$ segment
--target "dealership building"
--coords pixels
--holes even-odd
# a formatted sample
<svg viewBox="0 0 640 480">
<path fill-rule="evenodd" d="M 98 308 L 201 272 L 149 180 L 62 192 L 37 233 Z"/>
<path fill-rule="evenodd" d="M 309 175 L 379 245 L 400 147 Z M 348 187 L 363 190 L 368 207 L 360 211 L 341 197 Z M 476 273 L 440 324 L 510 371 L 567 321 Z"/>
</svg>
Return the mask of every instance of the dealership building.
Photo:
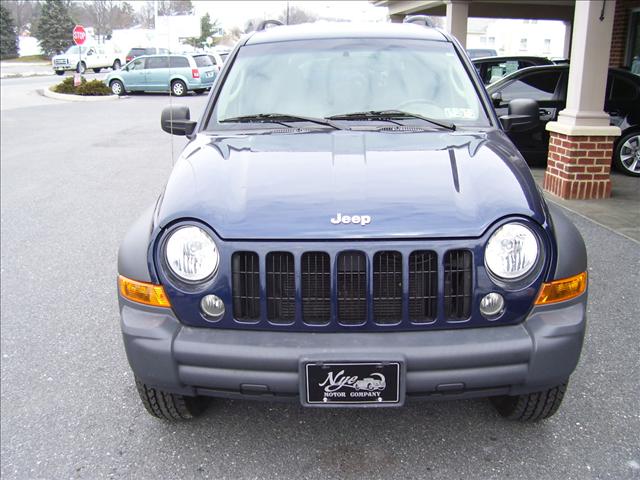
<svg viewBox="0 0 640 480">
<path fill-rule="evenodd" d="M 609 67 L 636 67 L 640 59 L 640 0 L 530 0 L 526 1 L 488 0 L 376 0 L 375 5 L 387 7 L 392 21 L 401 22 L 406 15 L 420 14 L 445 17 L 446 29 L 465 46 L 468 30 L 468 18 L 501 18 L 563 21 L 566 25 L 565 50 L 570 60 L 566 108 L 559 112 L 557 120 L 546 124 L 550 134 L 548 163 L 544 179 L 544 190 L 565 199 L 589 199 L 606 198 L 611 195 L 611 181 L 610 174 L 612 151 L 616 139 L 621 133 L 618 127 L 610 125 L 610 115 L 603 111 Z"/>
</svg>

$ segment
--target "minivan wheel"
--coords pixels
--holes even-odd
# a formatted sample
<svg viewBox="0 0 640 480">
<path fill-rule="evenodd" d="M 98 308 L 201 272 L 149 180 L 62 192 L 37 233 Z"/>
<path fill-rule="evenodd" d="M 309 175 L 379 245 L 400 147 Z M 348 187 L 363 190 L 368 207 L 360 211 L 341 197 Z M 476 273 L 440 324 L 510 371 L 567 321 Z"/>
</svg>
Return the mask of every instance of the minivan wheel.
<svg viewBox="0 0 640 480">
<path fill-rule="evenodd" d="M 187 94 L 187 89 L 186 85 L 183 81 L 179 80 L 174 80 L 171 84 L 171 88 L 173 95 L 178 96 L 183 96 Z"/>
<path fill-rule="evenodd" d="M 155 417 L 166 420 L 177 421 L 192 419 L 200 415 L 207 407 L 209 403 L 209 399 L 205 397 L 192 397 L 175 394 L 167 392 L 148 386 L 136 378 L 136 385 L 138 393 L 143 404 L 148 413 Z"/>
<path fill-rule="evenodd" d="M 613 163 L 616 169 L 627 175 L 632 176 L 640 177 L 640 132 L 631 132 L 621 137 L 617 143 L 614 155 Z"/>
<path fill-rule="evenodd" d="M 205 89 L 195 89 L 194 92 L 198 95 L 202 94 L 207 90 Z"/>
<path fill-rule="evenodd" d="M 547 390 L 522 395 L 493 397 L 490 399 L 500 415 L 508 419 L 524 422 L 536 422 L 550 417 L 555 414 L 561 404 L 566 391 L 567 383 L 562 384 Z"/>
<path fill-rule="evenodd" d="M 84 62 L 80 62 L 77 64 L 76 71 L 77 73 L 81 74 L 85 73 L 86 69 L 86 65 Z"/>
<path fill-rule="evenodd" d="M 121 63 L 119 59 L 116 59 L 113 64 L 112 66 L 112 70 L 119 70 L 121 67 Z"/>
<path fill-rule="evenodd" d="M 113 80 L 110 82 L 110 86 L 112 93 L 119 96 L 124 94 L 125 92 L 124 86 L 121 81 L 117 80 Z"/>
</svg>

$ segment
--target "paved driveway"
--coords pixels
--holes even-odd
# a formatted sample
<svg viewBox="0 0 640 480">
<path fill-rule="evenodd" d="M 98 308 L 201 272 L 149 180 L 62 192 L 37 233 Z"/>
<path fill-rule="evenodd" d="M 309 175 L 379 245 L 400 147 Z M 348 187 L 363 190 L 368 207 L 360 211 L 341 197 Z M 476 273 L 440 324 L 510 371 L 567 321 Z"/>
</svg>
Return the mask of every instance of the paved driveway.
<svg viewBox="0 0 640 480">
<path fill-rule="evenodd" d="M 501 420 L 485 400 L 411 404 L 402 410 L 331 411 L 305 410 L 295 405 L 218 400 L 203 418 L 186 424 L 163 423 L 148 416 L 139 403 L 121 343 L 115 292 L 117 247 L 129 224 L 158 196 L 172 166 L 171 146 L 177 153 L 184 141 L 164 134 L 159 127 L 159 114 L 168 97 L 139 95 L 126 100 L 98 104 L 50 102 L 1 112 L 1 478 L 338 478 L 617 479 L 640 478 L 640 317 L 638 244 L 577 216 L 571 215 L 585 237 L 590 255 L 590 322 L 584 353 L 559 414 L 539 425 L 522 425 Z M 197 115 L 205 102 L 204 96 L 183 99 Z"/>
</svg>

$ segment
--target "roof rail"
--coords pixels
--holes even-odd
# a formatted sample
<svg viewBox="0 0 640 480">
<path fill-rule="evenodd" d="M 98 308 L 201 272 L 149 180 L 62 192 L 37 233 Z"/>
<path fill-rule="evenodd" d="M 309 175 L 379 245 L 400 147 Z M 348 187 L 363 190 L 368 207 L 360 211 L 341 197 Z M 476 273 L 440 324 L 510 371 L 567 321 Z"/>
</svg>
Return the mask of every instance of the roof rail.
<svg viewBox="0 0 640 480">
<path fill-rule="evenodd" d="M 435 28 L 435 25 L 431 19 L 426 15 L 409 15 L 404 17 L 403 23 L 409 23 Z"/>
<path fill-rule="evenodd" d="M 282 26 L 284 25 L 281 21 L 277 20 L 264 20 L 257 25 L 256 31 L 264 31 L 269 25 L 276 26 Z"/>
</svg>

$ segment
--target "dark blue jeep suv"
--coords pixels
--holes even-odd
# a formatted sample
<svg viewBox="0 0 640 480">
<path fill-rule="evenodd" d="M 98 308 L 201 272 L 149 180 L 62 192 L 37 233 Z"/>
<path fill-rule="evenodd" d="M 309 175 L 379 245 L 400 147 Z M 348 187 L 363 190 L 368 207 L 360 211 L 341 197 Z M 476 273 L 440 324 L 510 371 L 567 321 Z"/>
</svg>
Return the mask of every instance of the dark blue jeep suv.
<svg viewBox="0 0 640 480">
<path fill-rule="evenodd" d="M 578 231 L 556 207 L 546 204 L 524 160 L 504 132 L 526 130 L 539 121 L 535 100 L 513 99 L 506 114 L 498 118 L 470 60 L 455 39 L 436 29 L 410 24 L 314 24 L 261 30 L 243 37 L 227 60 L 200 120 L 193 121 L 186 106 L 167 107 L 160 118 L 163 130 L 190 138 L 161 195 L 130 229 L 119 250 L 119 298 L 124 344 L 142 402 L 151 415 L 167 419 L 191 418 L 204 408 L 208 397 L 292 400 L 309 407 L 396 407 L 414 399 L 490 397 L 503 416 L 531 422 L 554 415 L 563 398 L 568 380 L 578 361 L 584 336 L 587 289 L 585 245 Z"/>
</svg>

